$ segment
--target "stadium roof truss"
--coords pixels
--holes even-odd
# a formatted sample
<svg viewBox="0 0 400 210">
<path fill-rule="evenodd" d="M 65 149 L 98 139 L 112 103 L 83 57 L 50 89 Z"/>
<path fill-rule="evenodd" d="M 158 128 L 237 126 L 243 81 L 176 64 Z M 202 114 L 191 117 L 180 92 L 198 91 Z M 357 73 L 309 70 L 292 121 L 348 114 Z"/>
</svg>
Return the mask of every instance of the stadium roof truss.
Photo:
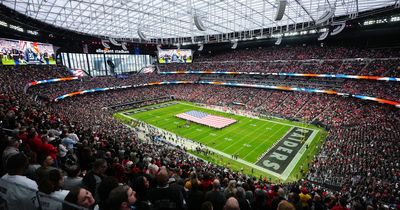
<svg viewBox="0 0 400 210">
<path fill-rule="evenodd" d="M 104 38 L 113 38 L 123 40 L 139 40 L 139 31 L 147 37 L 145 41 L 156 43 L 181 43 L 187 41 L 194 43 L 200 42 L 215 42 L 269 36 L 275 33 L 303 30 L 315 26 L 315 22 L 323 15 L 332 10 L 334 11 L 334 16 L 330 18 L 327 24 L 335 17 L 342 17 L 349 19 L 357 17 L 359 13 L 379 8 L 394 7 L 397 2 L 396 0 L 286 0 L 286 9 L 281 20 L 274 21 L 278 8 L 279 0 L 0 0 L 2 4 L 21 13 L 44 22 L 81 33 L 88 34 Z M 202 31 L 197 28 L 194 22 L 194 15 L 200 19 L 206 30 Z"/>
</svg>

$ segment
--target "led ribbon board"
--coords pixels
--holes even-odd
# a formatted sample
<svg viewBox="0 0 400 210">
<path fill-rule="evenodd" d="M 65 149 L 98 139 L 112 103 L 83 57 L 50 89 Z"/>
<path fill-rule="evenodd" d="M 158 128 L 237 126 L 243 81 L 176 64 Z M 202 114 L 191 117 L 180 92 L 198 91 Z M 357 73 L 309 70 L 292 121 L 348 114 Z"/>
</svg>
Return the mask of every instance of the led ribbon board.
<svg viewBox="0 0 400 210">
<path fill-rule="evenodd" d="M 159 74 L 165 74 L 163 75 L 172 74 L 217 74 L 238 75 L 269 75 L 280 76 L 301 77 L 313 77 L 330 78 L 351 79 L 368 80 L 389 81 L 393 81 L 400 82 L 400 78 L 393 77 L 371 76 L 356 75 L 336 74 L 315 74 L 293 73 L 273 73 L 251 72 L 240 72 L 218 71 L 172 71 L 170 72 L 159 72 Z"/>
<path fill-rule="evenodd" d="M 28 83 L 28 85 L 29 87 L 37 85 L 44 84 L 60 82 L 65 81 L 77 80 L 80 78 L 76 77 L 67 77 L 63 78 L 58 78 L 43 80 L 35 81 Z"/>
<path fill-rule="evenodd" d="M 67 77 L 63 78 L 57 78 L 44 80 L 34 81 L 27 83 L 24 88 L 24 93 L 27 93 L 27 90 L 32 86 L 43 84 L 53 83 L 65 81 L 77 80 L 80 78 L 78 77 Z"/>
<path fill-rule="evenodd" d="M 283 86 L 275 86 L 252 84 L 239 83 L 225 82 L 221 82 L 217 81 L 213 82 L 205 81 L 165 81 L 161 82 L 155 82 L 143 84 L 122 86 L 102 88 L 97 88 L 69 93 L 55 98 L 54 101 L 56 102 L 63 99 L 77 95 L 81 95 L 83 94 L 104 91 L 121 89 L 141 87 L 157 85 L 183 84 L 198 84 L 219 85 L 223 86 L 244 87 L 256 88 L 278 90 L 293 91 L 297 91 L 313 93 L 321 93 L 333 95 L 337 95 L 347 97 L 352 97 L 364 100 L 368 100 L 375 101 L 380 103 L 392 105 L 400 109 L 400 102 L 383 99 L 378 98 L 374 97 L 359 95 L 354 95 L 346 93 L 341 93 L 336 91 L 330 90 L 325 90 L 309 88 L 302 88 Z"/>
</svg>

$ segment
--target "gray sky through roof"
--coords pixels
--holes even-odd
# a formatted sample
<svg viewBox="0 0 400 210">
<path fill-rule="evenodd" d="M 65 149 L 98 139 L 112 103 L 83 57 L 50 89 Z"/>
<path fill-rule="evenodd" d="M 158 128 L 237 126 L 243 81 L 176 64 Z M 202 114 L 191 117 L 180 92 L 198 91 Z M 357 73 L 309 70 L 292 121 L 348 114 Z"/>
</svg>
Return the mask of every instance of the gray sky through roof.
<svg viewBox="0 0 400 210">
<path fill-rule="evenodd" d="M 278 1 L 271 0 L 144 0 L 0 0 L 2 4 L 21 13 L 47 23 L 60 27 L 92 35 L 119 38 L 138 38 L 138 29 L 149 38 L 167 38 L 190 37 L 250 30 L 272 27 L 316 20 L 329 8 L 335 7 L 335 16 L 352 15 L 377 8 L 394 5 L 396 0 L 288 0 L 285 13 L 281 21 L 274 21 Z M 193 16 L 198 15 L 208 30 L 204 31 L 198 30 L 194 24 Z"/>
</svg>

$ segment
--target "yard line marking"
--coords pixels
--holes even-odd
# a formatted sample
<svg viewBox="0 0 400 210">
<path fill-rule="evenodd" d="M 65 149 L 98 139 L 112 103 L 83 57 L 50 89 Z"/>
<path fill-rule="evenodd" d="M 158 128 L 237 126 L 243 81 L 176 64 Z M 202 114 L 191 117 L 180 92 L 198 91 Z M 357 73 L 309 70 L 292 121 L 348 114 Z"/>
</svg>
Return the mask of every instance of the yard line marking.
<svg viewBox="0 0 400 210">
<path fill-rule="evenodd" d="M 265 141 L 269 141 L 270 139 L 270 138 L 267 140 L 263 140 L 261 144 L 260 142 L 257 147 L 251 151 L 244 157 L 242 159 L 246 158 L 251 154 L 256 151 L 257 151 L 256 149 L 262 145 L 263 145 Z M 258 141 L 258 138 L 263 135 L 265 135 L 265 133 L 261 133 L 257 135 L 256 135 L 253 140 L 252 139 L 249 143 L 253 144 L 253 142 Z M 269 135 L 269 136 L 273 136 L 281 130 L 282 129 L 287 127 L 285 126 L 283 126 L 279 125 L 281 126 L 279 130 L 278 128 L 274 133 L 270 134 Z M 276 126 L 278 126 L 278 124 L 275 124 L 271 127 L 274 128 Z M 239 148 L 235 153 L 239 152 L 241 148 Z M 255 130 L 257 132 L 258 130 L 259 129 Z"/>
<path fill-rule="evenodd" d="M 259 147 L 264 146 L 266 145 L 260 144 L 255 148 L 255 149 L 249 153 L 244 157 L 242 158 L 245 158 L 251 154 L 252 154 L 254 150 L 255 152 Z M 286 131 L 285 135 L 281 136 L 275 143 L 280 141 L 283 137 L 293 129 L 293 127 L 292 127 L 290 128 L 289 128 L 287 132 Z M 282 127 L 274 132 L 271 136 L 275 135 L 277 133 L 284 128 L 285 128 L 283 125 Z M 266 152 L 270 149 L 271 149 L 273 145 L 272 144 L 270 148 L 267 148 Z M 256 163 L 257 161 L 259 157 L 257 157 Z M 262 155 L 265 153 L 261 154 Z"/>
<path fill-rule="evenodd" d="M 244 132 L 248 132 L 244 129 L 242 129 L 242 130 L 238 132 L 233 132 L 237 135 L 239 135 L 243 133 Z M 225 134 L 220 136 L 220 138 L 225 137 L 232 134 L 233 133 L 227 132 Z M 216 147 L 214 148 L 217 148 L 220 144 L 224 144 L 224 142 L 222 141 L 214 146 Z M 237 143 L 234 143 L 230 146 L 228 148 L 238 143 L 238 141 L 234 141 Z M 249 124 L 250 122 L 248 122 L 243 125 L 244 126 L 250 125 Z M 246 138 L 246 135 L 245 135 L 241 138 L 238 138 L 241 140 L 243 138 Z M 233 129 L 232 131 L 235 131 L 239 129 L 238 127 L 237 129 Z M 226 147 L 224 150 L 227 149 Z"/>
<path fill-rule="evenodd" d="M 249 136 L 253 135 L 254 132 L 249 132 L 249 133 L 239 138 L 236 138 L 238 139 L 234 141 L 237 143 L 234 143 L 227 147 L 222 150 L 223 152 L 232 147 L 238 144 L 240 144 L 241 141 Z M 263 128 L 262 127 L 262 126 L 261 126 L 255 130 L 253 131 L 257 131 Z M 241 132 L 239 133 L 248 132 L 247 130 L 243 129 L 244 130 Z M 251 123 L 251 122 L 252 121 L 248 122 Z"/>
</svg>

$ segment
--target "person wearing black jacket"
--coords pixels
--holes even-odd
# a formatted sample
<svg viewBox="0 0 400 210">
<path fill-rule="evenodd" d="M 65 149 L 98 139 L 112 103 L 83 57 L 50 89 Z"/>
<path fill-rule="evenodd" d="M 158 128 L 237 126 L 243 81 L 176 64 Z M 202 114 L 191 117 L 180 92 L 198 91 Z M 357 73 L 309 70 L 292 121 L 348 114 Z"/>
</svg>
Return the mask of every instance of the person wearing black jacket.
<svg viewBox="0 0 400 210">
<path fill-rule="evenodd" d="M 220 181 L 217 179 L 216 178 L 213 182 L 213 189 L 205 194 L 205 201 L 209 201 L 212 203 L 213 207 L 214 210 L 222 210 L 225 204 L 226 200 L 226 199 L 223 193 L 220 189 Z"/>
<path fill-rule="evenodd" d="M 161 167 L 161 168 L 157 175 L 156 174 L 157 187 L 153 189 L 151 189 L 149 193 L 150 203 L 151 201 L 153 208 L 151 209 L 156 210 L 173 210 L 171 209 L 181 210 L 185 209 L 185 202 L 182 193 L 178 190 L 180 189 L 170 187 L 168 183 L 169 177 L 167 169 L 165 167 Z"/>
<path fill-rule="evenodd" d="M 97 189 L 102 180 L 105 176 L 104 174 L 108 167 L 107 163 L 105 159 L 97 159 L 94 163 L 93 165 L 93 169 L 88 172 L 84 177 L 82 181 L 85 187 L 86 188 L 97 198 L 98 198 L 97 191 Z"/>
</svg>

